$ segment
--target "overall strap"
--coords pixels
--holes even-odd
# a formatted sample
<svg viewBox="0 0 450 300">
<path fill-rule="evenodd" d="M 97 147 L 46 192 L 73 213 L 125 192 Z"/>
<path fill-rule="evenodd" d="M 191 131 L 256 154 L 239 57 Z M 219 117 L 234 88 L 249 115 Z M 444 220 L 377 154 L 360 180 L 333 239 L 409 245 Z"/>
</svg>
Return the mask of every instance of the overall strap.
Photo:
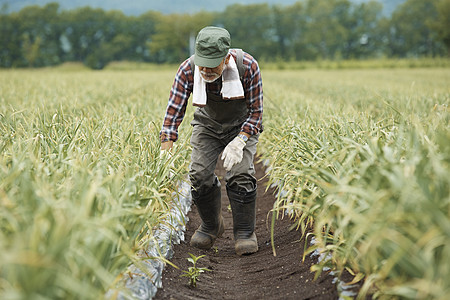
<svg viewBox="0 0 450 300">
<path fill-rule="evenodd" d="M 245 72 L 245 67 L 243 63 L 243 50 L 241 49 L 236 49 L 238 48 L 234 49 L 236 52 L 237 60 L 236 58 L 236 63 L 237 65 L 240 78 L 242 81 L 243 76 Z M 192 72 L 194 73 L 195 69 L 194 56 L 193 54 L 189 59 L 190 64 Z"/>
<path fill-rule="evenodd" d="M 195 69 L 194 56 L 196 55 L 192 55 L 191 57 L 190 55 L 189 61 L 192 72 L 194 74 Z"/>
<path fill-rule="evenodd" d="M 243 50 L 241 49 L 235 49 L 237 56 L 237 57 L 236 61 L 240 78 L 242 80 L 243 77 L 245 72 L 245 67 L 243 63 Z"/>
</svg>

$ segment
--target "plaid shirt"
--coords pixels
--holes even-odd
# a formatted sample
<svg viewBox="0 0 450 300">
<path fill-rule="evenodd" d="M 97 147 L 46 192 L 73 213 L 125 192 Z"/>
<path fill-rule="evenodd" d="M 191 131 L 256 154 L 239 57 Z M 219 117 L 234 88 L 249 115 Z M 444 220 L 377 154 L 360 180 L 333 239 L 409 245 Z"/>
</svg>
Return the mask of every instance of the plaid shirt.
<svg viewBox="0 0 450 300">
<path fill-rule="evenodd" d="M 170 140 L 175 142 L 178 138 L 178 128 L 184 117 L 189 97 L 193 90 L 193 72 L 190 65 L 190 61 L 188 57 L 180 66 L 176 74 L 174 82 L 171 89 L 167 108 L 163 123 L 162 129 L 160 135 L 161 142 Z M 262 81 L 259 67 L 257 61 L 250 55 L 244 52 L 243 62 L 245 69 L 242 81 L 246 100 L 249 111 L 248 116 L 241 128 L 242 131 L 250 135 L 254 135 L 262 131 L 263 98 Z M 220 96 L 221 84 L 220 79 L 214 82 L 207 84 L 207 90 Z M 234 50 L 229 51 L 236 59 L 236 54 Z"/>
</svg>

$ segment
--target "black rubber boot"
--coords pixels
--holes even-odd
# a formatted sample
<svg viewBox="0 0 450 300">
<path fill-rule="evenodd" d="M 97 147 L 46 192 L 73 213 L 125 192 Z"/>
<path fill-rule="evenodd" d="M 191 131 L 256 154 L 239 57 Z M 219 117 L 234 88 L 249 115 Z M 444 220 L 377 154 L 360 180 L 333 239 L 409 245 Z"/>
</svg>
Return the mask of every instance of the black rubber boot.
<svg viewBox="0 0 450 300">
<path fill-rule="evenodd" d="M 216 239 L 222 235 L 224 231 L 224 224 L 221 212 L 221 185 L 216 176 L 215 183 L 211 189 L 205 193 L 200 194 L 196 191 L 192 190 L 191 192 L 193 201 L 196 205 L 200 216 L 202 220 L 202 223 L 191 238 L 190 245 L 194 247 L 207 250 L 212 247 Z"/>
<path fill-rule="evenodd" d="M 258 251 L 258 245 L 256 235 L 254 231 L 255 229 L 256 205 L 256 188 L 250 192 L 244 192 L 233 190 L 227 186 L 227 192 L 230 202 L 233 218 L 233 230 L 235 242 L 235 250 L 238 255 L 250 254 Z"/>
</svg>

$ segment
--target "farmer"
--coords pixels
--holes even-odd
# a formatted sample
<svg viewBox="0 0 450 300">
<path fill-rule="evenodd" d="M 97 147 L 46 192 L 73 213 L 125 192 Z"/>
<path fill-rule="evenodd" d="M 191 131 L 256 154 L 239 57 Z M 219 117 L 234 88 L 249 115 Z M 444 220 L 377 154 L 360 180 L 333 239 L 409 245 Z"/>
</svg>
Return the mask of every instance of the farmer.
<svg viewBox="0 0 450 300">
<path fill-rule="evenodd" d="M 224 224 L 221 212 L 221 184 L 214 173 L 220 153 L 227 173 L 225 177 L 226 189 L 232 210 L 235 250 L 238 255 L 254 253 L 258 251 L 257 238 L 254 231 L 255 227 L 256 181 L 253 161 L 259 136 L 262 131 L 263 97 L 262 82 L 258 63 L 252 56 L 239 49 L 230 49 L 231 40 L 229 32 L 222 28 L 209 26 L 201 29 L 196 38 L 194 55 L 183 62 L 178 69 L 170 94 L 167 109 L 160 134 L 162 152 L 170 150 L 178 137 L 177 129 L 182 122 L 191 92 L 193 105 L 197 107 L 192 122 L 193 130 L 191 139 L 192 153 L 189 173 L 192 199 L 202 220 L 201 224 L 192 237 L 190 242 L 191 246 L 202 249 L 211 249 L 216 239 L 224 233 Z"/>
</svg>

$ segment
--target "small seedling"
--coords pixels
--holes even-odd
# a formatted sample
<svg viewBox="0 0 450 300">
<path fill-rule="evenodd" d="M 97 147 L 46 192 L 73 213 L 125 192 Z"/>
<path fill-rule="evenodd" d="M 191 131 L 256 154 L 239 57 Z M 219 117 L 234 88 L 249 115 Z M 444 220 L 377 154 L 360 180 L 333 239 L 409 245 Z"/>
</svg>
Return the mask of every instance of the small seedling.
<svg viewBox="0 0 450 300">
<path fill-rule="evenodd" d="M 212 249 L 215 254 L 217 254 L 219 251 L 217 246 L 214 246 Z"/>
<path fill-rule="evenodd" d="M 206 268 L 198 268 L 196 265 L 197 261 L 201 258 L 205 256 L 205 255 L 198 256 L 198 257 L 190 253 L 187 253 L 191 256 L 190 257 L 186 259 L 193 264 L 193 266 L 188 268 L 188 271 L 183 270 L 184 274 L 180 276 L 184 277 L 188 277 L 190 286 L 195 288 L 200 274 L 206 271 L 212 271 Z"/>
</svg>

